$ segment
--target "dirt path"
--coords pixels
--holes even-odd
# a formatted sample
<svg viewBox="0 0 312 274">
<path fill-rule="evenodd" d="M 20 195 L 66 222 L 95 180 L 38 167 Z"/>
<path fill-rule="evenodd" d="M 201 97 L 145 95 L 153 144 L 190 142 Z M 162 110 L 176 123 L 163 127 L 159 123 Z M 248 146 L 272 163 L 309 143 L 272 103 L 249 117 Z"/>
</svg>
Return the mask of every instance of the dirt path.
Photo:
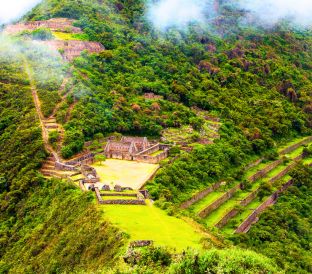
<svg viewBox="0 0 312 274">
<path fill-rule="evenodd" d="M 44 143 L 45 148 L 49 153 L 53 155 L 56 161 L 59 161 L 59 157 L 52 147 L 49 142 L 49 135 L 48 131 L 45 126 L 43 121 L 44 117 L 41 110 L 41 106 L 36 87 L 32 76 L 32 72 L 30 67 L 25 58 L 24 60 L 25 70 L 29 78 L 31 90 L 35 106 L 36 111 L 39 118 L 39 120 L 42 132 L 42 136 Z"/>
</svg>

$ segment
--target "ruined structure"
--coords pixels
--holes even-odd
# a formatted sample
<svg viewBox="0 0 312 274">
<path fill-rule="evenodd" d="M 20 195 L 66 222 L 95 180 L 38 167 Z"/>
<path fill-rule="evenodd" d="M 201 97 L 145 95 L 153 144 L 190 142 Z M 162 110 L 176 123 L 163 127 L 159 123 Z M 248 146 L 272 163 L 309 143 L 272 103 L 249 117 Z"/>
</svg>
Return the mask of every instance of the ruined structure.
<svg viewBox="0 0 312 274">
<path fill-rule="evenodd" d="M 75 20 L 64 18 L 53 18 L 48 20 L 42 21 L 33 21 L 11 25 L 7 26 L 4 31 L 9 34 L 13 34 L 18 33 L 24 31 L 31 31 L 35 30 L 39 28 L 47 28 L 52 30 L 53 31 L 57 31 L 75 33 L 80 33 L 82 32 L 80 28 L 72 26 L 75 21 Z"/>
<path fill-rule="evenodd" d="M 95 42 L 84 41 L 72 40 L 65 41 L 61 40 L 49 40 L 47 41 L 39 41 L 36 43 L 46 46 L 52 50 L 59 50 L 65 60 L 70 61 L 79 56 L 80 56 L 81 52 L 86 50 L 90 53 L 98 53 L 104 50 L 106 50 L 105 49 L 101 43 Z"/>
<path fill-rule="evenodd" d="M 150 100 L 164 99 L 163 98 L 163 96 L 159 95 L 154 94 L 156 93 L 150 92 L 148 93 L 144 93 L 144 95 L 143 95 L 145 99 Z"/>
<path fill-rule="evenodd" d="M 109 140 L 104 149 L 104 153 L 107 158 L 119 159 L 124 160 L 131 160 L 148 163 L 152 163 L 154 164 L 168 157 L 169 146 L 165 145 L 162 145 L 158 143 L 150 143 L 146 137 L 122 137 L 121 141 L 113 141 Z"/>
<path fill-rule="evenodd" d="M 87 165 L 82 165 L 81 168 L 81 173 L 84 175 L 85 179 L 83 180 L 85 184 L 86 183 L 96 183 L 100 181 L 100 179 L 96 172 L 95 168 L 92 167 Z"/>
</svg>

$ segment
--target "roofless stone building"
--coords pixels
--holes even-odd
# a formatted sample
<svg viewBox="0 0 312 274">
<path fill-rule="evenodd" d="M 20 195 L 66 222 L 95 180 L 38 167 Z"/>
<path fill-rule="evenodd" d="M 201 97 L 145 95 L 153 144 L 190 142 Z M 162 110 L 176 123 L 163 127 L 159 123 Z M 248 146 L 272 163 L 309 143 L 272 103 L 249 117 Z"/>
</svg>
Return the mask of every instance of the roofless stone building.
<svg viewBox="0 0 312 274">
<path fill-rule="evenodd" d="M 168 157 L 169 146 L 156 143 L 150 143 L 146 137 L 130 137 L 124 136 L 118 141 L 109 140 L 104 149 L 104 153 L 107 158 L 117 159 L 124 160 L 131 160 L 148 163 L 152 163 L 154 164 Z"/>
</svg>

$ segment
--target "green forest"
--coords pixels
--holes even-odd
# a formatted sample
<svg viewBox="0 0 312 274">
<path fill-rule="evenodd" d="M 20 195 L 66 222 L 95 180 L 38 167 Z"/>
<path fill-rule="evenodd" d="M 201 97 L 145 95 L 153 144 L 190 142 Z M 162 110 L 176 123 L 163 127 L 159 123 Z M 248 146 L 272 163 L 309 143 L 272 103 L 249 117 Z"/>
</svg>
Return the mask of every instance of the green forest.
<svg viewBox="0 0 312 274">
<path fill-rule="evenodd" d="M 220 6 L 220 12 L 225 19 L 222 25 L 215 23 L 209 29 L 192 23 L 186 31 L 174 27 L 163 33 L 154 28 L 145 16 L 147 1 L 141 0 L 132 1 L 118 0 L 97 1 L 89 0 L 44 0 L 22 18 L 24 22 L 63 17 L 76 20 L 74 25 L 82 29 L 82 34 L 75 35 L 79 40 L 100 42 L 106 49 L 97 54 L 90 54 L 85 51 L 70 63 L 64 62 L 61 57 L 32 46 L 27 39 L 50 40 L 52 32 L 44 30 L 22 33 L 5 42 L 0 38 L 0 273 L 215 273 L 312 273 L 311 242 L 312 238 L 311 199 L 312 168 L 301 163 L 290 173 L 294 184 L 278 198 L 278 202 L 263 213 L 259 221 L 245 234 L 227 235 L 215 230 L 210 231 L 220 244 L 206 242 L 202 251 L 185 250 L 181 255 L 166 247 L 153 247 L 126 251 L 130 236 L 113 225 L 97 207 L 94 195 L 90 192 L 83 192 L 74 185 L 64 180 L 44 178 L 38 171 L 49 154 L 44 148 L 43 137 L 33 101 L 30 79 L 27 73 L 26 58 L 37 88 L 43 114 L 46 119 L 53 114 L 64 129 L 61 156 L 67 160 L 83 151 L 85 142 L 121 134 L 161 139 L 165 130 L 191 126 L 195 131 L 190 150 L 185 150 L 170 141 L 169 159 L 160 163 L 161 168 L 146 186 L 156 205 L 171 215 L 183 217 L 189 214 L 181 211 L 180 205 L 196 193 L 220 181 L 234 182 L 243 181 L 246 166 L 257 159 L 278 160 L 278 148 L 294 139 L 312 135 L 312 36 L 310 30 L 297 30 L 286 24 L 279 24 L 270 29 L 238 25 L 243 13 L 230 6 Z M 196 114 L 198 109 L 220 119 L 219 137 L 208 145 L 197 141 L 206 119 Z M 156 98 L 147 100 L 144 95 L 152 92 Z M 49 138 L 59 139 L 56 133 Z M 62 96 L 58 92 L 63 85 Z"/>
</svg>

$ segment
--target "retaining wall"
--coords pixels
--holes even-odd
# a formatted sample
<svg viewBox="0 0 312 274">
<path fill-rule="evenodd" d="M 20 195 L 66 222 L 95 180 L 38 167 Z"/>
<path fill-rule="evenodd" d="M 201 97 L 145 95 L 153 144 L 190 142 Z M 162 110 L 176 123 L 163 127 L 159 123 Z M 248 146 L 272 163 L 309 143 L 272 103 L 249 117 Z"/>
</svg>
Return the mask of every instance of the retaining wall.
<svg viewBox="0 0 312 274">
<path fill-rule="evenodd" d="M 115 200 L 102 200 L 101 204 L 113 204 L 130 205 L 146 205 L 145 201 L 143 200 L 129 200 L 117 199 Z"/>
<path fill-rule="evenodd" d="M 274 183 L 276 181 L 280 179 L 287 174 L 290 170 L 294 168 L 298 163 L 295 162 L 293 163 L 292 164 L 288 166 L 278 174 L 270 179 L 269 181 L 270 183 Z"/>
<path fill-rule="evenodd" d="M 70 160 L 64 163 L 67 165 L 79 165 L 83 162 L 84 164 L 88 164 L 86 162 L 90 161 L 91 158 L 93 163 L 94 155 L 93 153 L 89 153 L 87 154 L 86 154 L 82 156 L 72 160 Z"/>
<path fill-rule="evenodd" d="M 209 187 L 201 191 L 193 196 L 188 200 L 184 202 L 180 205 L 180 208 L 185 209 L 189 207 L 193 204 L 197 202 L 202 199 L 210 193 L 219 188 L 222 182 L 220 181 Z"/>
<path fill-rule="evenodd" d="M 256 161 L 249 164 L 244 168 L 244 172 L 245 171 L 256 166 L 261 163 L 261 162 L 265 159 L 261 158 L 257 160 Z"/>
<path fill-rule="evenodd" d="M 280 152 L 281 155 L 290 153 L 291 152 L 303 145 L 305 145 L 311 142 L 312 142 L 312 136 L 310 136 L 300 142 L 293 145 L 284 149 Z"/>
<path fill-rule="evenodd" d="M 157 164 L 158 163 L 162 160 L 166 159 L 168 156 L 168 151 L 166 150 L 162 152 L 155 156 L 145 155 L 139 155 L 133 156 L 133 160 L 135 161 L 147 163 L 153 164 Z"/>
<path fill-rule="evenodd" d="M 111 197 L 112 196 L 120 196 L 133 197 L 137 197 L 137 194 L 132 194 L 126 193 L 128 194 L 118 193 L 100 193 L 101 196 Z"/>
<path fill-rule="evenodd" d="M 248 179 L 250 182 L 254 182 L 259 179 L 262 178 L 269 172 L 277 166 L 281 164 L 284 160 L 283 159 L 279 159 L 270 164 L 266 167 L 263 169 L 259 171 L 255 174 L 249 177 Z"/>
<path fill-rule="evenodd" d="M 239 213 L 239 210 L 235 208 L 234 208 L 231 210 L 225 215 L 223 217 L 215 226 L 218 228 L 222 228 L 225 224 L 226 225 L 229 220 L 234 217 Z M 240 201 L 239 205 L 242 206 L 246 206 L 256 198 L 258 191 L 259 193 L 259 188 L 252 192 L 244 199 Z"/>
<path fill-rule="evenodd" d="M 153 244 L 153 241 L 151 240 L 136 240 L 138 241 L 133 241 L 130 243 L 130 247 L 140 247 L 149 246 Z"/>
<path fill-rule="evenodd" d="M 60 162 L 56 162 L 55 164 L 55 168 L 56 170 L 69 171 L 78 171 L 76 167 L 71 165 L 65 164 Z"/>
<path fill-rule="evenodd" d="M 203 218 L 207 217 L 210 213 L 216 209 L 225 202 L 233 196 L 237 190 L 241 189 L 241 184 L 238 184 L 236 185 L 211 204 L 201 211 L 198 215 L 199 217 Z"/>
<path fill-rule="evenodd" d="M 98 203 L 103 204 L 104 201 L 103 200 L 100 193 L 99 189 L 96 187 L 94 188 L 96 196 Z"/>
<path fill-rule="evenodd" d="M 283 192 L 294 183 L 292 179 L 285 183 L 280 189 L 275 192 L 265 201 L 254 210 L 240 225 L 235 231 L 235 233 L 247 233 L 249 230 L 252 224 L 257 221 L 258 217 L 263 211 L 276 202 L 279 196 L 279 194 Z"/>
</svg>

